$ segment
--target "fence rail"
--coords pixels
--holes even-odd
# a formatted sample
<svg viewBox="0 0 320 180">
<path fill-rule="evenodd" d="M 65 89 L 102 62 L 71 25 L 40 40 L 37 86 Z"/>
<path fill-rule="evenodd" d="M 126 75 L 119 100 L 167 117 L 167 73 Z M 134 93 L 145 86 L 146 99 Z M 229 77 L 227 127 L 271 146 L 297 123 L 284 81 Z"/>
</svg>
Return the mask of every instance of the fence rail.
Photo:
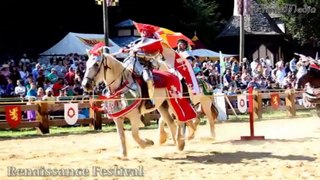
<svg viewBox="0 0 320 180">
<path fill-rule="evenodd" d="M 17 98 L 13 99 L 6 99 L 6 101 L 2 101 L 0 98 L 0 129 L 10 129 L 9 125 L 5 119 L 5 105 L 21 105 L 21 111 L 36 111 L 36 121 L 30 121 L 24 118 L 21 122 L 17 128 L 36 128 L 40 134 L 46 134 L 50 132 L 50 127 L 55 126 L 66 126 L 68 125 L 64 119 L 64 103 L 62 102 L 49 103 L 44 101 L 37 101 L 30 103 L 31 102 L 21 101 L 21 98 Z M 101 112 L 96 112 L 91 109 L 88 101 L 72 101 L 75 102 L 79 102 L 78 107 L 80 109 L 89 108 L 89 118 L 82 119 L 78 119 L 77 124 L 84 125 L 89 125 L 89 128 L 96 130 L 102 130 L 102 124 L 112 123 L 112 119 L 109 119 L 103 116 Z M 279 92 L 280 99 L 282 100 L 278 110 L 286 111 L 288 115 L 292 117 L 296 115 L 296 110 L 307 109 L 303 106 L 298 104 L 297 98 L 303 97 L 301 92 L 296 92 L 292 90 L 288 90 L 284 92 Z M 270 102 L 270 97 L 269 92 L 263 91 L 253 91 L 253 100 L 254 112 L 255 118 L 261 119 L 264 112 L 268 111 L 273 110 L 272 107 L 268 106 L 268 102 Z M 143 117 L 144 124 L 150 124 L 150 120 L 157 120 L 160 116 L 155 110 L 154 112 L 147 114 Z M 237 96 L 231 95 L 233 96 L 227 96 L 228 100 L 234 105 L 237 100 Z M 226 102 L 227 114 L 229 115 L 233 113 L 231 108 Z M 236 113 L 240 113 L 236 106 L 232 106 L 236 112 Z M 94 102 L 96 106 L 100 106 L 101 102 L 98 101 Z M 60 112 L 61 113 L 57 115 L 56 112 Z"/>
</svg>

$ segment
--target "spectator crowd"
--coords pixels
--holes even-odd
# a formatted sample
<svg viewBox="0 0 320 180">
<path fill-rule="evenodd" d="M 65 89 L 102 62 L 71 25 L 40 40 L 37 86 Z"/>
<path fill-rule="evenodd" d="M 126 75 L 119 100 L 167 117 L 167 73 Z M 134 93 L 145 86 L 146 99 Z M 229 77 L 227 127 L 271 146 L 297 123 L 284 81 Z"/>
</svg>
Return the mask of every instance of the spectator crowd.
<svg viewBox="0 0 320 180">
<path fill-rule="evenodd" d="M 24 53 L 20 60 L 16 60 L 10 59 L 5 62 L 0 69 L 0 97 L 31 97 L 43 100 L 58 100 L 68 96 L 76 96 L 83 95 L 83 90 L 81 86 L 82 79 L 85 71 L 85 64 L 87 57 L 75 54 L 71 54 L 61 57 L 51 57 L 48 63 L 41 64 L 39 60 L 35 61 L 29 58 Z M 220 88 L 229 93 L 240 93 L 248 87 L 253 87 L 258 90 L 277 89 L 283 89 L 294 88 L 296 80 L 307 72 L 308 61 L 294 57 L 288 62 L 281 60 L 272 65 L 271 61 L 268 57 L 257 59 L 257 58 L 250 62 L 246 57 L 240 62 L 234 57 L 224 59 L 224 62 L 207 60 L 201 61 L 197 57 L 192 62 L 194 71 L 197 77 L 206 81 L 215 89 Z"/>
</svg>

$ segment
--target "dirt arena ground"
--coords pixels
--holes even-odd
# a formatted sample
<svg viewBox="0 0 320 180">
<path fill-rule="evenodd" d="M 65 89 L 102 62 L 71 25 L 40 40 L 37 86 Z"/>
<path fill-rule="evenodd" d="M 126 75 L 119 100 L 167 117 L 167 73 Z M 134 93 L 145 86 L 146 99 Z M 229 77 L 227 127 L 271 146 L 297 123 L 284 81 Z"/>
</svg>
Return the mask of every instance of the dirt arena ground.
<svg viewBox="0 0 320 180">
<path fill-rule="evenodd" d="M 10 140 L 1 140 L 0 157 L 1 162 L 0 171 L 0 179 L 18 179 L 8 177 L 8 167 L 37 169 L 38 168 L 55 169 L 79 168 L 88 170 L 88 177 L 42 177 L 38 179 L 123 179 L 122 177 L 108 176 L 102 177 L 101 169 L 129 168 L 136 169 L 137 174 L 143 172 L 143 177 L 127 177 L 127 179 L 228 179 L 320 179 L 320 119 L 314 118 L 308 118 L 262 121 L 255 124 L 256 135 L 264 135 L 267 139 L 263 141 L 239 141 L 241 135 L 249 135 L 249 123 L 219 123 L 216 127 L 217 137 L 215 141 L 208 139 L 209 128 L 201 125 L 195 139 L 187 142 L 184 152 L 178 152 L 170 139 L 165 145 L 159 146 L 157 139 L 157 130 L 142 130 L 140 136 L 155 140 L 155 146 L 140 150 L 133 140 L 129 131 L 126 132 L 129 152 L 129 160 L 125 161 L 117 158 L 119 154 L 119 141 L 116 133 L 97 133 L 93 134 L 29 138 Z M 19 179 L 28 179 L 23 176 Z M 37 179 L 31 176 L 29 179 Z"/>
</svg>

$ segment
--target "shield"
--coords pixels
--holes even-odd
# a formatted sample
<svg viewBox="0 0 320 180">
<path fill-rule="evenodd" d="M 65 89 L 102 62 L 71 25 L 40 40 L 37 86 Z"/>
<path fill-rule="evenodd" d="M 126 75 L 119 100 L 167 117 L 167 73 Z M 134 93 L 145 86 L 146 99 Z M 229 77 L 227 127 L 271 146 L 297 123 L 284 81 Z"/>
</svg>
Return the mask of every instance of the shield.
<svg viewBox="0 0 320 180">
<path fill-rule="evenodd" d="M 238 95 L 237 98 L 237 103 L 238 107 L 237 105 L 239 111 L 242 113 L 248 112 L 247 111 L 247 99 L 246 95 Z"/>
<path fill-rule="evenodd" d="M 73 125 L 77 122 L 78 118 L 78 103 L 66 103 L 68 104 L 64 104 L 64 118 L 68 125 Z"/>
<path fill-rule="evenodd" d="M 11 105 L 7 105 L 9 106 L 5 106 L 5 109 L 6 119 L 10 126 L 10 127 L 15 128 L 20 124 L 22 118 L 21 111 L 21 106 Z"/>
<path fill-rule="evenodd" d="M 276 110 L 279 108 L 280 104 L 280 98 L 279 93 L 271 93 L 270 95 L 271 105 L 275 111 Z"/>
</svg>

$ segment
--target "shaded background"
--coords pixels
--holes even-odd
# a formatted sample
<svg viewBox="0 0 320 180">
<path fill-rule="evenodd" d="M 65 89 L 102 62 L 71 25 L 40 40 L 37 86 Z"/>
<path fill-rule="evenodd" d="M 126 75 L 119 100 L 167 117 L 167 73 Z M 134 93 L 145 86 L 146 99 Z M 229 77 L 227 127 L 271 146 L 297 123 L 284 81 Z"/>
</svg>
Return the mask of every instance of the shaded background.
<svg viewBox="0 0 320 180">
<path fill-rule="evenodd" d="M 68 0 L 42 1 L 31 0 L 27 1 L 17 0 L 5 0 L 0 2 L 0 54 L 5 55 L 20 55 L 26 51 L 29 55 L 34 56 L 43 51 L 49 48 L 56 43 L 69 32 L 90 33 L 103 33 L 103 21 L 102 6 L 96 5 L 94 0 Z M 147 0 L 120 0 L 120 7 L 109 7 L 109 17 L 110 33 L 113 32 L 112 26 L 124 20 L 129 19 L 144 23 L 149 23 L 169 28 L 173 30 L 182 32 L 191 38 L 194 30 L 180 29 L 179 20 L 191 14 L 182 8 L 183 0 L 163 0 L 158 2 Z M 219 10 L 223 18 L 227 19 L 232 15 L 233 1 L 220 3 Z"/>
</svg>

